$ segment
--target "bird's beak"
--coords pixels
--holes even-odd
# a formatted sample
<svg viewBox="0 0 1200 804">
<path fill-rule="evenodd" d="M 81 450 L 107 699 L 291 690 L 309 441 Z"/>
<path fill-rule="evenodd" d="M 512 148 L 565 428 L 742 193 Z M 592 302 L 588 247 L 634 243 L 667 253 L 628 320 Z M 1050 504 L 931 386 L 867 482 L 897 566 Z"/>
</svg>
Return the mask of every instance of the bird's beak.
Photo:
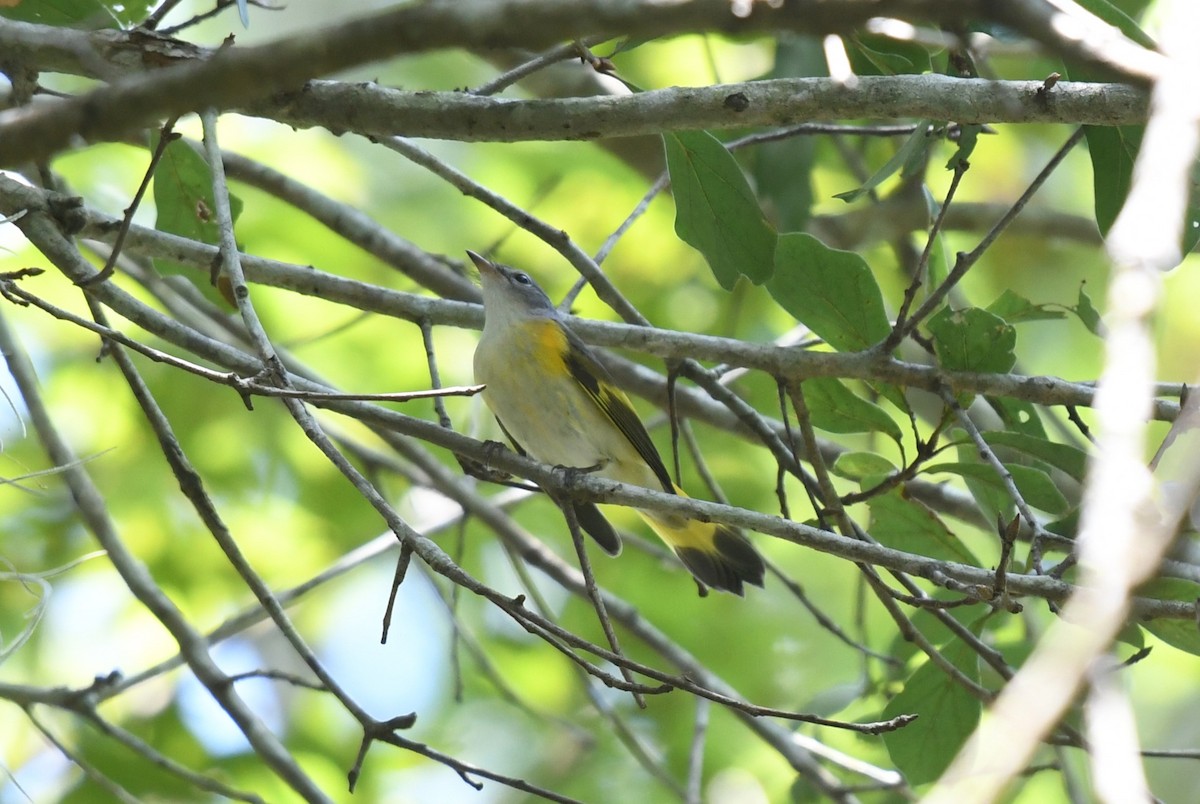
<svg viewBox="0 0 1200 804">
<path fill-rule="evenodd" d="M 483 274 L 494 274 L 497 272 L 494 264 L 479 254 L 468 249 L 466 252 L 471 260 L 480 272 L 482 277 Z"/>
</svg>

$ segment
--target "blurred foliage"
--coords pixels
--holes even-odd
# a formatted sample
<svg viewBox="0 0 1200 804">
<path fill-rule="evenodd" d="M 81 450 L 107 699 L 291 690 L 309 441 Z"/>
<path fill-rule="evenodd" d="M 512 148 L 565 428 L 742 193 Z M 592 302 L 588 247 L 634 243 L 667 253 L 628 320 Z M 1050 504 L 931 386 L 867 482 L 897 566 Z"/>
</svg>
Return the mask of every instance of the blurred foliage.
<svg viewBox="0 0 1200 804">
<path fill-rule="evenodd" d="M 123 0 L 117 3 L 100 0 L 6 0 L 0 8 L 0 16 L 16 20 L 47 25 L 93 29 L 112 27 L 129 27 L 142 21 L 158 3 L 154 0 Z"/>
<path fill-rule="evenodd" d="M 416 711 L 416 726 L 402 735 L 456 758 L 584 800 L 675 800 L 686 781 L 699 704 L 678 689 L 638 709 L 629 696 L 584 679 L 578 668 L 497 610 L 412 562 L 386 646 L 379 643 L 396 550 L 378 515 L 300 432 L 280 404 L 259 397 L 249 411 L 235 391 L 139 357 L 137 364 L 246 557 L 275 591 L 305 583 L 363 545 L 378 544 L 379 555 L 298 597 L 287 613 L 337 679 L 378 719 Z M 954 203 L 993 204 L 999 218 L 1071 133 L 1066 126 L 998 125 L 981 132 L 915 119 L 907 134 L 799 136 L 728 152 L 714 133 L 675 133 L 647 143 L 644 163 L 669 167 L 674 196 L 658 195 L 603 261 L 606 276 L 654 324 L 764 343 L 800 332 L 820 337 L 819 351 L 868 349 L 887 336 L 927 237 L 876 220 L 850 253 L 805 230 L 822 218 L 866 210 L 895 195 L 934 211 L 949 188 L 955 157 L 974 147 Z M 797 732 L 880 768 L 899 768 L 918 792 L 945 767 L 979 716 L 980 705 L 902 638 L 851 562 L 766 537 L 753 537 L 764 554 L 822 615 L 819 621 L 778 577 L 743 600 L 720 594 L 698 599 L 692 579 L 661 551 L 630 511 L 611 510 L 613 522 L 633 535 L 623 556 L 593 561 L 599 585 L 636 607 L 640 617 L 755 703 L 861 722 L 917 712 L 920 725 L 880 738 L 792 723 Z M 2 658 L 0 682 L 83 688 L 114 671 L 129 677 L 175 655 L 177 647 L 100 556 L 75 563 L 95 549 L 45 456 L 6 375 L 0 385 L 13 407 L 0 418 L 0 542 L 0 647 L 29 639 Z M 32 356 L 56 422 L 101 489 L 121 537 L 195 626 L 206 632 L 257 603 L 185 501 L 127 387 L 93 335 L 28 308 L 0 309 Z M 1000 558 L 995 531 L 880 484 L 919 457 L 916 474 L 973 498 L 986 523 L 1014 514 L 1011 498 L 937 399 L 884 384 L 822 378 L 802 383 L 814 426 L 842 449 L 831 476 L 839 494 L 876 494 L 850 514 L 884 545 L 990 569 Z M 900 355 L 954 369 L 1095 380 L 1101 361 L 1094 300 L 1104 299 L 1107 258 L 1093 242 L 1024 233 L 1018 218 L 919 330 L 927 349 Z M 528 269 L 556 300 L 577 278 L 552 248 L 413 164 L 364 140 L 228 114 L 221 119 L 222 148 L 261 162 L 354 209 L 459 270 L 467 247 Z M 434 143 L 426 148 L 595 253 L 650 186 L 640 168 L 598 143 Z M 253 302 L 274 342 L 332 384 L 354 394 L 428 388 L 431 379 L 418 326 L 293 293 L 254 286 Z M 186 669 L 156 674 L 103 704 L 99 713 L 185 766 L 276 802 L 294 796 L 261 762 Z M 622 78 L 643 88 L 826 73 L 819 45 L 811 40 L 683 36 L 621 50 L 612 57 Z M 363 445 L 355 460 L 416 530 L 430 534 L 469 573 L 509 595 L 525 593 L 524 583 L 490 530 L 409 474 L 367 452 L 385 447 L 358 422 L 324 413 L 321 420 L 341 443 Z M 263 189 L 235 181 L 237 241 L 244 251 L 396 290 L 422 292 L 415 282 Z M 1086 446 L 1062 411 L 1001 398 L 987 434 L 1030 504 L 1071 527 Z M 1126 672 L 1146 747 L 1195 746 L 1200 712 L 1193 692 L 1200 649 L 1193 624 L 1173 620 L 1130 629 L 1120 659 L 1145 642 L 1154 652 Z M 362 732 L 330 695 L 261 677 L 236 684 L 320 787 L 341 801 Z M 712 705 L 703 750 L 706 800 L 818 800 L 785 760 L 729 711 Z M 1134 139 L 1101 129 L 1067 157 L 1021 218 L 1068 214 L 1108 221 L 1123 199 Z M 94 801 L 101 789 L 55 751 L 16 705 L 0 706 L 0 801 Z M 478 796 L 450 768 L 378 743 L 368 755 L 353 801 L 522 800 L 523 796 L 489 781 Z M 134 222 L 214 243 L 207 165 L 186 142 L 175 142 Z M 40 722 L 92 768 L 141 799 L 188 800 L 198 792 L 84 722 L 57 712 Z M 109 143 L 58 156 L 50 166 L 65 186 L 101 211 L 120 216 L 143 178 L 149 149 Z M 775 460 L 738 435 L 693 422 L 707 468 L 736 506 L 778 513 Z M 458 51 L 394 59 L 342 77 L 431 90 L 478 86 L 497 72 L 483 59 Z M 1196 264 L 1192 257 L 1172 275 L 1157 333 L 1164 383 L 1194 379 Z M 184 31 L 189 41 L 215 48 L 235 26 L 242 45 L 328 24 L 329 4 L 296 0 L 272 15 L 256 8 L 246 32 L 229 12 Z M 852 67 L 861 74 L 948 73 L 952 59 L 944 48 L 859 34 L 846 40 Z M 1055 615 L 1043 601 L 1027 600 L 1023 612 L 982 617 L 980 605 L 947 610 L 1016 665 Z M 49 25 L 127 26 L 145 17 L 154 3 L 23 0 L 0 14 Z M 256 624 L 214 651 L 227 673 L 304 672 L 276 631 Z M 1002 682 L 930 611 L 912 610 L 912 623 L 968 677 L 994 690 Z M 985 66 L 995 78 L 1041 78 L 1064 65 L 1020 42 L 998 41 Z M 558 509 L 538 496 L 510 509 L 516 520 L 569 562 L 577 561 Z M 444 385 L 470 384 L 475 333 L 441 326 L 431 336 Z M 594 609 L 531 571 L 533 583 L 562 627 L 602 644 Z M 941 231 L 932 245 L 925 294 L 986 231 L 978 227 Z M 1150 786 L 1162 800 L 1182 800 L 1200 785 L 1200 772 L 1176 759 L 1149 762 Z M 451 398 L 444 403 L 457 430 L 482 438 L 501 438 L 477 399 Z M 730 386 L 763 416 L 780 417 L 779 385 L 752 372 Z M 78 289 L 52 269 L 25 286 L 49 302 L 87 317 Z M 11 226 L 0 227 L 0 272 L 47 263 Z M 1021 780 L 1014 801 L 1066 801 L 1062 774 L 1047 771 Z M 673 782 L 665 783 L 640 766 L 607 718 L 612 711 Z M 792 519 L 819 521 L 800 482 L 783 481 Z M 669 465 L 670 433 L 658 408 L 635 399 Z M 1143 591 L 1165 599 L 1195 600 L 1195 583 L 1163 578 Z M 710 498 L 696 462 L 682 446 L 684 486 Z M 614 318 L 588 289 L 573 304 L 581 317 Z M 623 636 L 630 658 L 663 667 L 653 648 Z M 437 421 L 432 403 L 417 400 L 402 411 Z M 155 305 L 145 286 L 119 275 L 121 287 Z M 76 88 L 71 78 L 44 74 L 47 88 Z M 185 117 L 175 129 L 198 141 L 198 121 Z M 1070 752 L 1044 748 L 1035 763 L 1057 762 Z M 899 792 L 864 792 L 863 801 L 895 801 Z M 1113 3 L 1136 20 L 1146 2 Z M 442 466 L 461 472 L 452 455 L 433 449 Z M 60 569 L 41 584 L 18 577 Z M 206 10 L 185 4 L 169 20 Z M 939 450 L 926 456 L 914 434 Z"/>
</svg>

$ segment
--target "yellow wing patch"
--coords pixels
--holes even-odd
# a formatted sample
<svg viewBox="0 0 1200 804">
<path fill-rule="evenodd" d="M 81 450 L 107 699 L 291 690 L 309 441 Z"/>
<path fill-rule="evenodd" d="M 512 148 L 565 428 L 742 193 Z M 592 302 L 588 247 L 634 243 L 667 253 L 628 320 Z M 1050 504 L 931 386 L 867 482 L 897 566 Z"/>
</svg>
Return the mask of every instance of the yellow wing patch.
<svg viewBox="0 0 1200 804">
<path fill-rule="evenodd" d="M 560 376 L 568 363 L 569 345 L 566 333 L 558 322 L 551 319 L 543 319 L 527 325 L 527 336 L 534 340 L 534 347 L 531 352 L 540 370 L 552 376 Z"/>
</svg>

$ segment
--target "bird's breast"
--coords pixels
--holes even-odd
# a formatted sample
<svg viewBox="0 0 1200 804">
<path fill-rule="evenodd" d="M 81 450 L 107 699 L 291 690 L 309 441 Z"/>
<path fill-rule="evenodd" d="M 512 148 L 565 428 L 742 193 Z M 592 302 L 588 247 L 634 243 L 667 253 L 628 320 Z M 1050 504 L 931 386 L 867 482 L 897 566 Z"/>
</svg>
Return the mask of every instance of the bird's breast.
<svg viewBox="0 0 1200 804">
<path fill-rule="evenodd" d="M 531 456 L 550 464 L 575 467 L 599 466 L 598 474 L 624 482 L 653 486 L 645 477 L 648 468 L 629 441 L 569 373 L 565 358 L 569 347 L 566 337 L 555 321 L 538 322 L 506 327 L 499 333 L 485 331 L 474 357 L 475 380 L 487 386 L 483 392 L 484 401 L 516 442 Z"/>
</svg>

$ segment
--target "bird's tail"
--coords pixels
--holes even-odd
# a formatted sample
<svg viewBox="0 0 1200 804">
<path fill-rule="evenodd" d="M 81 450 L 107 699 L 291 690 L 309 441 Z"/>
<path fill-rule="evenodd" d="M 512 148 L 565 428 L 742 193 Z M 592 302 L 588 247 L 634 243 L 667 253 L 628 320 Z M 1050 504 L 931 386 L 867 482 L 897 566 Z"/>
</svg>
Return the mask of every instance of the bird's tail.
<svg viewBox="0 0 1200 804">
<path fill-rule="evenodd" d="M 609 556 L 617 556 L 621 551 L 622 543 L 619 535 L 599 510 L 595 504 L 574 502 L 573 508 L 578 523 L 583 530 L 590 535 Z"/>
<path fill-rule="evenodd" d="M 705 585 L 742 596 L 744 582 L 762 587 L 765 568 L 762 558 L 744 535 L 727 526 L 639 511 L 642 517 L 658 535 L 676 554 L 692 574 Z M 688 496 L 676 485 L 673 489 L 678 496 Z"/>
</svg>

